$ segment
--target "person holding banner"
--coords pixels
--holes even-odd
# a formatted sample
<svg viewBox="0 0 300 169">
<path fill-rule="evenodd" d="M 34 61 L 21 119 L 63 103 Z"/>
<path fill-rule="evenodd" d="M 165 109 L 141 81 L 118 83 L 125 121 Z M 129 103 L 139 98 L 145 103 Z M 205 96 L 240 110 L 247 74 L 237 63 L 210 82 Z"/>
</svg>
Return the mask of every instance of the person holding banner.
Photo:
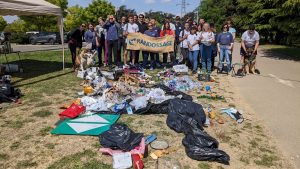
<svg viewBox="0 0 300 169">
<path fill-rule="evenodd" d="M 153 70 L 155 67 L 155 58 L 154 60 L 155 53 L 146 51 L 143 51 L 143 62 L 142 67 L 145 69 L 148 63 L 148 58 L 150 53 L 151 64 L 150 62 L 151 65 L 150 70 Z M 154 29 L 153 30 L 153 25 L 150 21 L 150 23 L 148 23 L 148 30 L 145 31 L 144 34 L 151 37 L 159 37 L 159 36 L 158 32 Z"/>
<path fill-rule="evenodd" d="M 163 30 L 160 33 L 160 37 L 165 37 L 163 36 L 169 35 L 174 36 L 174 40 L 175 39 L 174 32 L 170 27 L 170 23 L 169 22 L 165 22 L 163 26 Z M 172 61 L 171 66 L 175 65 L 175 61 L 174 52 L 170 52 L 168 53 L 163 53 L 163 64 L 165 64 L 166 66 L 167 62 L 168 54 L 170 55 L 171 63 Z"/>
<path fill-rule="evenodd" d="M 195 33 L 197 32 L 197 28 L 196 26 L 192 26 L 190 34 L 187 37 L 187 42 L 189 50 L 189 59 L 192 66 L 192 73 L 195 74 L 197 73 L 198 60 L 199 46 L 199 36 Z"/>
<path fill-rule="evenodd" d="M 151 19 L 150 22 L 151 24 L 152 22 L 153 28 L 157 33 L 159 36 L 161 31 L 161 30 L 159 26 L 158 27 L 155 19 Z M 162 65 L 159 58 L 159 53 L 155 53 L 155 57 L 156 67 L 162 67 Z"/>
<path fill-rule="evenodd" d="M 126 36 L 127 38 L 128 34 L 133 33 L 137 33 L 139 31 L 139 27 L 138 26 L 134 21 L 133 15 L 129 15 L 128 20 L 130 21 L 124 26 L 124 30 L 123 34 L 125 38 Z M 127 60 L 128 52 L 127 47 L 125 47 L 126 50 L 124 52 L 124 65 L 125 67 L 129 65 L 127 65 Z M 132 65 L 136 64 L 135 63 L 135 56 L 136 58 L 135 53 L 137 51 L 132 50 L 131 53 L 132 51 Z M 126 41 L 126 45 L 128 43 L 127 39 Z"/>
</svg>

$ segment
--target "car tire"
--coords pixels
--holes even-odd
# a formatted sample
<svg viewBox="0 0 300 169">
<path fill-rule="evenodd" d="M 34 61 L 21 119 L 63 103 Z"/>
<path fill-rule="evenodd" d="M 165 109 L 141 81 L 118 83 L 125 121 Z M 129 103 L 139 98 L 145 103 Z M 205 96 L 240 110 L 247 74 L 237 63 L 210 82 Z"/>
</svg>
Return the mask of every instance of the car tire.
<svg viewBox="0 0 300 169">
<path fill-rule="evenodd" d="M 55 40 L 54 39 L 50 39 L 48 42 L 52 45 L 56 44 L 55 43 Z"/>
<path fill-rule="evenodd" d="M 32 40 L 29 42 L 33 45 L 35 45 L 37 43 L 33 40 Z"/>
</svg>

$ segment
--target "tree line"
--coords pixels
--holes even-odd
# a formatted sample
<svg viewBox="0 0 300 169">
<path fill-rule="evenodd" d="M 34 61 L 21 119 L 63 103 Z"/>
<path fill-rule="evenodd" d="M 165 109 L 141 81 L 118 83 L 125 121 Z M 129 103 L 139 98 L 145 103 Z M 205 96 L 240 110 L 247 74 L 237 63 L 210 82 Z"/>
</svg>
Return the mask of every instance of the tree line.
<svg viewBox="0 0 300 169">
<path fill-rule="evenodd" d="M 300 0 L 202 0 L 199 9 L 199 13 L 201 18 L 205 18 L 209 22 L 214 22 L 218 26 L 219 30 L 223 22 L 227 20 L 232 20 L 236 29 L 240 33 L 247 29 L 249 24 L 254 24 L 259 32 L 262 36 L 265 41 L 270 42 L 274 42 L 278 44 L 291 44 L 300 42 Z"/>
</svg>

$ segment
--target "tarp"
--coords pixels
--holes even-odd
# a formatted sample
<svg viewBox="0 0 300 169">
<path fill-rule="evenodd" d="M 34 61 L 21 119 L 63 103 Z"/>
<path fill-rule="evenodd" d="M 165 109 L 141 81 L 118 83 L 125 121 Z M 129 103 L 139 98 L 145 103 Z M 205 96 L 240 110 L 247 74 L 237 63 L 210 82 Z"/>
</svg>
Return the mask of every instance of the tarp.
<svg viewBox="0 0 300 169">
<path fill-rule="evenodd" d="M 160 53 L 164 53 L 173 52 L 174 50 L 174 42 L 175 38 L 172 36 L 170 36 L 168 35 L 160 38 L 152 37 L 139 33 L 129 33 L 127 37 L 127 49 L 132 50 L 139 50 L 153 52 Z"/>
<path fill-rule="evenodd" d="M 43 0 L 0 0 L 0 15 L 19 15 L 17 16 L 24 15 L 30 15 L 28 16 L 35 15 L 53 15 L 58 16 L 58 24 L 61 38 L 63 53 L 63 70 L 64 68 L 64 48 L 63 19 L 61 8 Z"/>
<path fill-rule="evenodd" d="M 51 134 L 66 135 L 86 135 L 97 136 L 102 133 L 108 130 L 112 124 L 113 124 L 117 121 L 120 116 L 121 115 L 96 114 L 92 115 L 79 117 L 74 119 L 67 119 L 61 123 L 54 129 L 51 132 Z"/>
</svg>

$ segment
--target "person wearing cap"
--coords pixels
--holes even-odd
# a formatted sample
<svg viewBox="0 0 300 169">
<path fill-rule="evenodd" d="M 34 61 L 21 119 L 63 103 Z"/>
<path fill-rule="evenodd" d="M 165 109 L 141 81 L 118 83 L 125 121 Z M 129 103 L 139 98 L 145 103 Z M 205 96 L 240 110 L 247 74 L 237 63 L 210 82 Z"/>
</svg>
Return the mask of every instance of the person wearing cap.
<svg viewBox="0 0 300 169">
<path fill-rule="evenodd" d="M 241 47 L 240 51 L 241 57 L 241 63 L 244 63 L 244 58 L 246 55 L 246 53 L 247 49 L 252 48 L 253 50 L 252 54 L 257 55 L 257 50 L 259 46 L 260 35 L 259 34 L 256 30 L 255 32 L 255 26 L 252 24 L 250 24 L 248 30 L 246 31 L 242 34 L 241 43 Z M 249 73 L 254 73 L 252 72 L 251 72 Z M 251 71 L 251 68 L 250 69 Z"/>
<path fill-rule="evenodd" d="M 73 68 L 75 71 L 76 65 L 75 60 L 76 62 L 76 57 L 82 47 L 82 43 L 84 36 L 84 31 L 86 27 L 86 25 L 84 24 L 80 24 L 82 25 L 78 28 L 76 28 L 69 32 L 67 36 L 69 49 L 70 49 L 72 60 Z"/>
</svg>

